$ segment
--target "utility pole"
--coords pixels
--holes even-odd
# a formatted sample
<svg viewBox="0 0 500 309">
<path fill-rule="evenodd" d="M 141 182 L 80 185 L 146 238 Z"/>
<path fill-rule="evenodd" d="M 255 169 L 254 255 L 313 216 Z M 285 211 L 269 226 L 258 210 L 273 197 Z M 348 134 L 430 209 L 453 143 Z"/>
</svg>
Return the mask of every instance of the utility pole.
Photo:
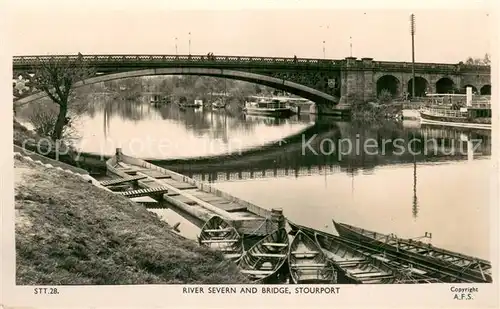
<svg viewBox="0 0 500 309">
<path fill-rule="evenodd" d="M 326 41 L 323 41 L 323 58 L 325 59 L 326 58 L 326 54 L 325 45 Z"/>
<path fill-rule="evenodd" d="M 177 46 L 178 39 L 179 38 L 175 37 L 175 47 L 176 57 L 178 54 L 178 44 Z"/>
<path fill-rule="evenodd" d="M 415 58 L 414 45 L 415 25 L 415 15 L 412 13 L 410 16 L 410 29 L 411 33 L 412 51 L 412 99 L 416 98 L 415 97 L 415 86 L 416 82 L 415 77 Z"/>
<path fill-rule="evenodd" d="M 188 33 L 189 37 L 189 49 L 188 52 L 189 50 L 189 55 L 191 55 L 191 32 Z"/>
</svg>

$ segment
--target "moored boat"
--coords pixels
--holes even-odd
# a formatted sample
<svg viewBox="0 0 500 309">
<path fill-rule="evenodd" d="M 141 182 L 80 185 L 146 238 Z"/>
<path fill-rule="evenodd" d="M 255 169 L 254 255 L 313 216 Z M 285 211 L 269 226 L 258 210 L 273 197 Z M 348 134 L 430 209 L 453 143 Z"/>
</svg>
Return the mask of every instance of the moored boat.
<svg viewBox="0 0 500 309">
<path fill-rule="evenodd" d="M 435 247 L 430 244 L 412 240 L 398 238 L 393 235 L 384 234 L 337 222 L 332 220 L 336 229 L 340 236 L 348 238 L 352 240 L 396 254 L 403 255 L 410 260 L 425 265 L 438 267 L 447 273 L 466 282 L 492 282 L 491 271 L 491 263 L 485 260 L 470 256 Z"/>
<path fill-rule="evenodd" d="M 289 244 L 288 234 L 284 228 L 280 228 L 263 238 L 242 255 L 238 264 L 240 271 L 250 279 L 256 283 L 267 283 L 276 277 L 280 275 L 280 272 L 287 259 Z"/>
<path fill-rule="evenodd" d="M 239 259 L 243 253 L 243 245 L 242 238 L 233 226 L 219 216 L 214 215 L 202 226 L 198 240 L 200 244 L 223 252 L 225 259 L 235 260 Z"/>
<path fill-rule="evenodd" d="M 327 258 L 316 242 L 308 236 L 303 231 L 298 231 L 290 245 L 288 257 L 289 268 L 290 276 L 293 282 L 297 284 L 306 283 L 323 283 L 325 284 L 337 282 L 337 274 L 333 265 Z"/>
<path fill-rule="evenodd" d="M 246 102 L 243 110 L 246 114 L 253 115 L 263 115 L 277 117 L 289 117 L 293 112 L 287 104 L 276 99 L 270 100 L 263 99 L 257 102 Z"/>
<path fill-rule="evenodd" d="M 429 108 L 425 107 L 420 109 L 420 115 L 421 123 L 426 124 L 431 124 L 447 126 L 468 128 L 487 129 L 491 129 L 491 108 L 485 107 L 472 107 L 464 108 L 461 110 L 456 110 L 437 108 Z"/>
<path fill-rule="evenodd" d="M 437 283 L 441 281 L 433 277 L 424 270 L 420 269 L 418 265 L 408 265 L 405 261 L 358 244 L 331 234 L 293 223 L 289 221 L 288 222 L 294 234 L 300 231 L 315 239 L 316 243 L 330 261 L 331 260 L 337 269 L 339 283 L 372 284 L 405 284 L 428 283 Z"/>
<path fill-rule="evenodd" d="M 167 202 L 192 217 L 195 225 L 202 225 L 214 215 L 218 215 L 232 225 L 242 237 L 246 235 L 253 235 L 259 237 L 267 235 L 278 228 L 283 217 L 282 211 L 278 209 L 269 210 L 238 198 L 220 190 L 208 184 L 153 164 L 141 159 L 126 155 L 117 147 L 115 155 L 106 161 L 106 167 L 108 175 L 128 179 L 132 176 L 137 176 L 142 180 L 137 180 L 137 185 L 146 191 L 153 191 L 155 198 Z M 160 194 L 159 188 L 162 192 L 166 190 L 169 194 Z"/>
</svg>

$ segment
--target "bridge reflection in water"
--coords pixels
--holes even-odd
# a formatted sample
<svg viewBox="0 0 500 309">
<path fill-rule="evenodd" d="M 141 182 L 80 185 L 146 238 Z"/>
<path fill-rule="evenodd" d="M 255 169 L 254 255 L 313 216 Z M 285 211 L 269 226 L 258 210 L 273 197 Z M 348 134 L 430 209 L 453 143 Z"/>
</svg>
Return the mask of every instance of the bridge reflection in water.
<svg viewBox="0 0 500 309">
<path fill-rule="evenodd" d="M 199 180 L 210 182 L 231 181 L 276 177 L 299 177 L 315 175 L 329 175 L 341 172 L 353 175 L 360 173 L 371 174 L 378 166 L 403 165 L 416 165 L 420 164 L 488 158 L 491 154 L 491 131 L 476 130 L 466 130 L 450 128 L 445 129 L 428 126 L 417 128 L 407 128 L 397 125 L 391 128 L 387 126 L 368 129 L 364 126 L 357 126 L 347 122 L 323 123 L 319 120 L 311 127 L 286 139 L 281 144 L 274 144 L 245 151 L 237 155 L 226 155 L 207 158 L 196 158 L 188 160 L 151 160 L 152 162 Z M 348 139 L 354 149 L 349 153 L 340 151 L 338 146 L 346 145 Z M 369 148 L 370 153 L 363 151 L 363 144 L 378 143 L 376 148 Z M 326 149 L 327 143 L 336 145 L 337 149 Z M 404 145 L 405 149 L 397 148 L 394 144 Z M 384 141 L 394 141 L 389 143 L 384 146 Z M 355 150 L 356 143 L 362 146 Z"/>
</svg>

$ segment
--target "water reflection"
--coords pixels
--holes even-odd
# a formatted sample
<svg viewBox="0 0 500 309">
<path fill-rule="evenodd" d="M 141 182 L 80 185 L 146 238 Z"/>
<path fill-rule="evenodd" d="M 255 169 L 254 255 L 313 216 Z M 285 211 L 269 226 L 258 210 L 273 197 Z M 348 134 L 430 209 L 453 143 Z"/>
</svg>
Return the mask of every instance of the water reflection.
<svg viewBox="0 0 500 309">
<path fill-rule="evenodd" d="M 115 148 L 122 147 L 124 152 L 138 157 L 159 159 L 166 158 L 187 158 L 211 155 L 217 155 L 257 147 L 262 144 L 276 140 L 299 131 L 308 126 L 311 122 L 309 117 L 297 117 L 270 122 L 243 116 L 233 116 L 223 111 L 206 111 L 199 109 L 192 109 L 180 110 L 176 104 L 170 104 L 157 109 L 146 101 L 124 101 L 105 98 L 101 101 L 96 101 L 86 115 L 82 115 L 77 124 L 77 129 L 82 138 L 77 146 L 86 152 L 108 155 L 114 154 Z"/>
<path fill-rule="evenodd" d="M 298 137 L 294 135 L 285 139 L 286 143 L 246 151 L 239 154 L 187 160 L 152 160 L 155 163 L 199 179 L 211 182 L 266 177 L 276 177 L 327 174 L 342 171 L 351 175 L 356 175 L 359 169 L 363 175 L 372 175 L 377 167 L 386 165 L 393 166 L 409 164 L 413 165 L 416 173 L 417 162 L 439 162 L 468 160 L 473 153 L 474 159 L 488 158 L 491 154 L 491 131 L 469 131 L 437 129 L 430 127 L 423 127 L 418 129 L 389 124 L 382 127 L 357 126 L 346 122 L 318 122 L 304 131 Z M 371 143 L 377 144 L 368 152 L 364 151 L 363 145 Z M 349 153 L 348 148 L 339 146 L 354 145 Z M 338 145 L 329 149 L 324 145 Z M 472 153 L 472 146 L 476 147 Z"/>
</svg>

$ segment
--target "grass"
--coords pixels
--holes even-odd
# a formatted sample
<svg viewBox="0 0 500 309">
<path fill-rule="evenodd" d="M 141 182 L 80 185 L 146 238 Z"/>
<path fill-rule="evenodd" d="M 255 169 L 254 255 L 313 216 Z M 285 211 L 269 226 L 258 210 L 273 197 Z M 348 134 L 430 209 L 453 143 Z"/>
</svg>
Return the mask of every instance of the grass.
<svg viewBox="0 0 500 309">
<path fill-rule="evenodd" d="M 115 285 L 138 284 L 196 284 L 247 283 L 246 279 L 239 271 L 233 262 L 225 260 L 221 253 L 199 246 L 196 242 L 186 239 L 172 231 L 170 226 L 141 205 L 132 202 L 125 198 L 98 188 L 86 182 L 78 176 L 47 168 L 19 157 L 15 158 L 16 264 L 16 280 L 18 285 Z"/>
</svg>

